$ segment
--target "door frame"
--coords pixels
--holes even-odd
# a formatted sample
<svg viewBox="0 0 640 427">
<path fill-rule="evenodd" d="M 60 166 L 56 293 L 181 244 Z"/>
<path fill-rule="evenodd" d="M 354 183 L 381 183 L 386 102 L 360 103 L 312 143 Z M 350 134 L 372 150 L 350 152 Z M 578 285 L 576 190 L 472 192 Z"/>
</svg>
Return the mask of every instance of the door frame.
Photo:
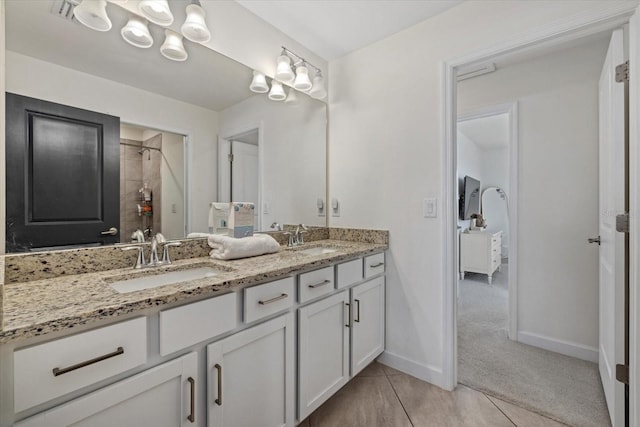
<svg viewBox="0 0 640 427">
<path fill-rule="evenodd" d="M 508 220 L 508 242 L 509 248 L 508 257 L 509 261 L 508 276 L 508 335 L 511 340 L 517 340 L 517 311 L 518 307 L 517 300 L 517 287 L 518 255 L 517 244 L 518 222 L 518 109 L 518 102 L 514 101 L 475 109 L 457 115 L 456 126 L 458 122 L 494 116 L 507 113 L 509 120 L 509 159 L 508 163 L 509 171 Z M 457 254 L 459 242 L 454 238 Z M 457 152 L 457 140 L 456 143 L 456 154 Z M 456 279 L 460 276 L 456 275 Z"/>
<path fill-rule="evenodd" d="M 264 175 L 264 124 L 262 120 L 257 122 L 248 123 L 228 129 L 221 129 L 218 139 L 218 144 L 217 153 L 218 159 L 216 163 L 218 167 L 221 161 L 223 153 L 222 154 L 223 147 L 230 143 L 233 138 L 257 130 L 258 132 L 258 194 L 258 224 L 256 224 L 257 231 L 261 231 L 263 219 Z M 217 188 L 216 201 L 219 201 L 220 196 L 223 192 L 222 186 L 223 182 L 218 170 L 217 181 Z"/>
<path fill-rule="evenodd" d="M 184 173 L 183 177 L 184 183 L 184 198 L 183 202 L 184 222 L 183 228 L 185 238 L 191 232 L 192 216 L 192 209 L 190 209 L 190 202 L 192 198 L 191 176 L 190 171 L 192 155 L 192 149 L 193 131 L 179 128 L 172 128 L 172 126 L 148 124 L 126 118 L 120 117 L 120 125 L 129 126 L 166 133 L 182 136 L 183 140 L 183 157 Z"/>
<path fill-rule="evenodd" d="M 453 390 L 457 384 L 457 334 L 455 285 L 457 270 L 455 263 L 457 249 L 456 234 L 456 199 L 457 173 L 456 157 L 457 91 L 456 72 L 458 68 L 490 61 L 500 56 L 523 51 L 542 44 L 555 44 L 577 39 L 627 24 L 630 26 L 630 65 L 632 72 L 631 82 L 630 141 L 631 150 L 630 167 L 632 172 L 630 191 L 632 195 L 631 216 L 640 208 L 638 174 L 637 168 L 640 163 L 639 146 L 640 131 L 637 116 L 640 105 L 638 90 L 640 47 L 637 39 L 640 29 L 640 6 L 631 2 L 617 2 L 607 4 L 561 22 L 556 21 L 516 38 L 458 57 L 442 62 L 442 81 L 443 93 L 442 116 L 442 147 L 444 171 L 443 188 L 444 201 L 443 276 L 444 280 L 443 299 L 443 341 L 442 384 L 445 389 Z M 637 311 L 640 304 L 638 292 L 638 256 L 640 232 L 632 227 L 630 256 L 631 292 L 630 300 L 632 317 L 630 322 L 631 350 L 631 373 L 639 380 L 640 375 L 635 369 L 640 361 L 640 342 L 633 338 L 637 335 L 640 321 Z M 640 399 L 637 381 L 631 381 L 630 409 L 631 425 L 640 420 Z"/>
</svg>

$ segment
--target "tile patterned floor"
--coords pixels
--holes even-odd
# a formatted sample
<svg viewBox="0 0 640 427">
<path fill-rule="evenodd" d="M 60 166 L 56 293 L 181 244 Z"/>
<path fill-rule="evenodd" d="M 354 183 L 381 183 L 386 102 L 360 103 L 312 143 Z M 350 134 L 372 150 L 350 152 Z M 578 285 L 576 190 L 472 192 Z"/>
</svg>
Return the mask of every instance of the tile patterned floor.
<svg viewBox="0 0 640 427">
<path fill-rule="evenodd" d="M 529 411 L 463 386 L 459 386 L 454 392 L 447 392 L 435 386 L 378 363 L 374 362 L 301 423 L 300 427 L 470 427 L 563 427 L 564 425 Z"/>
</svg>

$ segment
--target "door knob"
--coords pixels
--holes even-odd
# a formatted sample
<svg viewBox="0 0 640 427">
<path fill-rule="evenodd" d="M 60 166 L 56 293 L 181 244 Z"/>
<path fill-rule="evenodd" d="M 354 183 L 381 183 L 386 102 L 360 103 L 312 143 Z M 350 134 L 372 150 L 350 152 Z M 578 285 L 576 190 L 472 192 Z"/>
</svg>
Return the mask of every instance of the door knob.
<svg viewBox="0 0 640 427">
<path fill-rule="evenodd" d="M 117 235 L 118 231 L 119 230 L 115 227 L 111 227 L 110 229 L 101 232 L 101 235 L 113 235 L 113 236 Z"/>
<path fill-rule="evenodd" d="M 594 238 L 588 238 L 588 243 L 597 243 L 599 245 L 601 244 L 601 240 L 599 235 L 598 237 Z"/>
</svg>

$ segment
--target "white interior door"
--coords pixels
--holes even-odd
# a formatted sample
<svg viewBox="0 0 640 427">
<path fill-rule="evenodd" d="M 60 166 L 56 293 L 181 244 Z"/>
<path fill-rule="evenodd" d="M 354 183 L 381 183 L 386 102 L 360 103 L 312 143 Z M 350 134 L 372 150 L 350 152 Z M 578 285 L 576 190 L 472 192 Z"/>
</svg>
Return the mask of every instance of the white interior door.
<svg viewBox="0 0 640 427">
<path fill-rule="evenodd" d="M 624 426 L 624 385 L 615 379 L 616 364 L 624 364 L 624 234 L 616 231 L 615 223 L 616 215 L 624 212 L 625 177 L 624 128 L 624 84 L 615 82 L 615 67 L 624 62 L 623 30 L 615 30 L 612 35 L 599 83 L 599 119 L 600 123 L 599 148 L 599 230 L 601 242 L 599 254 L 599 369 L 613 427 Z"/>
<path fill-rule="evenodd" d="M 232 201 L 239 202 L 252 202 L 255 206 L 255 213 L 254 224 L 257 230 L 260 230 L 259 217 L 261 210 L 259 202 L 259 153 L 257 145 L 236 141 L 232 141 L 232 145 L 233 161 L 231 169 L 231 193 Z"/>
</svg>

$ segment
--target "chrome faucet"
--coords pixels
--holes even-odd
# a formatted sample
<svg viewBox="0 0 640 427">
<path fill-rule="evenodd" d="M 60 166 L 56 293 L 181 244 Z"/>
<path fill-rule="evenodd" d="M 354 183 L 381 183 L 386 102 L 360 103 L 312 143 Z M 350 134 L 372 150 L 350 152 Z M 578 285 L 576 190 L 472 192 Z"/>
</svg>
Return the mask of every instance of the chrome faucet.
<svg viewBox="0 0 640 427">
<path fill-rule="evenodd" d="M 155 266 L 156 265 L 160 265 L 161 263 L 160 259 L 159 259 L 157 250 L 158 244 L 162 244 L 166 242 L 165 238 L 162 234 L 158 232 L 154 236 L 151 241 L 151 252 L 150 256 L 149 265 Z"/>
<path fill-rule="evenodd" d="M 295 238 L 296 244 L 300 245 L 304 244 L 304 238 L 303 234 L 307 233 L 308 232 L 308 228 L 303 224 L 299 224 L 297 228 L 296 227 Z"/>
<path fill-rule="evenodd" d="M 181 242 L 167 242 L 165 238 L 161 233 L 157 233 L 151 240 L 151 249 L 148 263 L 146 262 L 144 254 L 144 245 L 136 245 L 126 246 L 121 248 L 123 251 L 138 250 L 138 255 L 134 269 L 157 267 L 164 265 L 171 264 L 169 249 L 171 247 L 176 247 L 181 245 Z M 159 244 L 163 245 L 163 253 L 161 261 L 158 255 L 158 246 Z"/>
<path fill-rule="evenodd" d="M 144 255 L 144 246 L 142 245 L 133 245 L 131 246 L 127 246 L 120 248 L 124 251 L 134 250 L 138 250 L 138 254 L 136 262 L 134 269 L 140 269 L 148 266 L 147 265 Z"/>
</svg>

